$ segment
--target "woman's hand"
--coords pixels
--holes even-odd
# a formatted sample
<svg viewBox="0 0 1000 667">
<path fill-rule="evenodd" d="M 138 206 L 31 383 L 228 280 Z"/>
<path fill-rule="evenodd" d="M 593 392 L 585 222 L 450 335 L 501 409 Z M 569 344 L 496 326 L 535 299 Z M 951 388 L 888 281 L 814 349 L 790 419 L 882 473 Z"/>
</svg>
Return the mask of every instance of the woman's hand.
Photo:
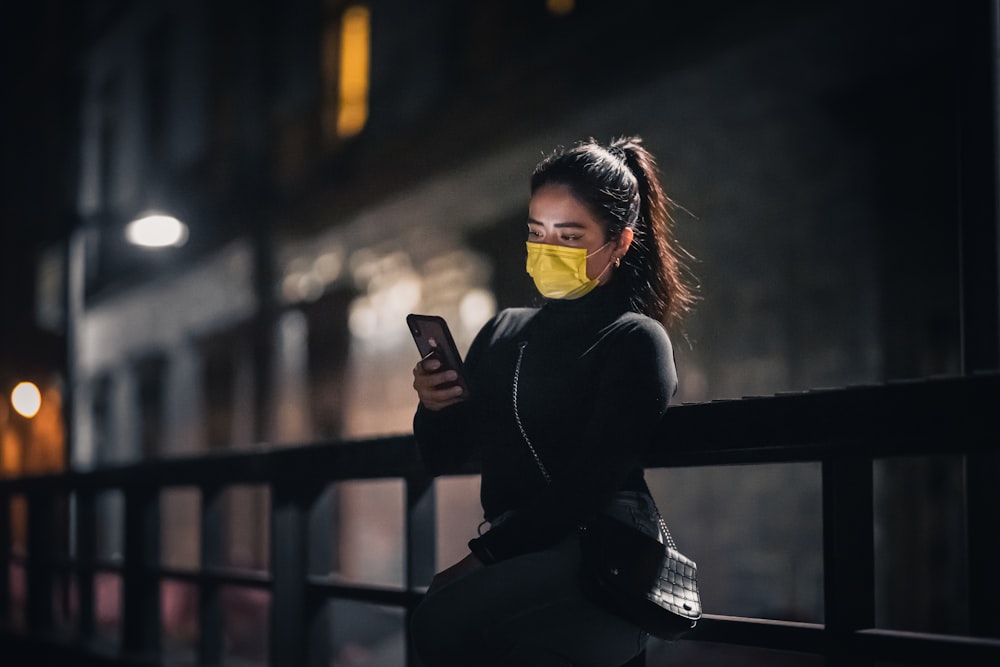
<svg viewBox="0 0 1000 667">
<path fill-rule="evenodd" d="M 433 578 L 427 593 L 430 594 L 445 585 L 462 578 L 475 571 L 480 569 L 485 566 L 471 553 L 457 563 L 436 574 Z"/>
<path fill-rule="evenodd" d="M 457 403 L 465 399 L 461 386 L 447 384 L 458 380 L 458 372 L 451 370 L 441 370 L 441 361 L 432 357 L 422 360 L 414 367 L 413 372 L 414 377 L 413 386 L 417 393 L 421 403 L 425 408 L 436 411 Z"/>
</svg>

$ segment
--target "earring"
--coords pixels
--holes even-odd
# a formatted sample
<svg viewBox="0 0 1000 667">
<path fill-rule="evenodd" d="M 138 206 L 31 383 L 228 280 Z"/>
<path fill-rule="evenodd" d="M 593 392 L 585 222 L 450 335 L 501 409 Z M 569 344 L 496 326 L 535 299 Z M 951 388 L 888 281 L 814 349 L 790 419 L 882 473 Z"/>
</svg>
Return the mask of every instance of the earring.
<svg viewBox="0 0 1000 667">
<path fill-rule="evenodd" d="M 614 263 L 615 267 L 617 268 L 619 267 L 621 262 L 621 258 L 620 257 L 616 257 Z"/>
</svg>

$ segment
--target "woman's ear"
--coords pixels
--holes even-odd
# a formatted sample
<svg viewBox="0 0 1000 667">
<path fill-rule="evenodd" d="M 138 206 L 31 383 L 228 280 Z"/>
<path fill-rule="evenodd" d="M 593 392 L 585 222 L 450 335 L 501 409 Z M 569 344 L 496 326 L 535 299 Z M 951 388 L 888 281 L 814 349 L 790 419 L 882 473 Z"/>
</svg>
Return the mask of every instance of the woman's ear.
<svg viewBox="0 0 1000 667">
<path fill-rule="evenodd" d="M 622 230 L 617 239 L 615 247 L 616 255 L 620 258 L 626 254 L 634 238 L 634 231 L 630 228 L 627 227 Z"/>
</svg>

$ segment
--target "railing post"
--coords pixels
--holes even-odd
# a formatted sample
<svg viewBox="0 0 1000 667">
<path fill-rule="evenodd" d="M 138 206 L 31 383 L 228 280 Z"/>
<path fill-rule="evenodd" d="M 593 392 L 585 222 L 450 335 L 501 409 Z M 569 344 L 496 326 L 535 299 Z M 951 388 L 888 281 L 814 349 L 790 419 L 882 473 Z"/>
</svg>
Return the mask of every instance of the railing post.
<svg viewBox="0 0 1000 667">
<path fill-rule="evenodd" d="M 200 581 L 199 594 L 199 618 L 198 665 L 222 665 L 223 633 L 223 616 L 220 585 L 214 579 L 204 578 Z M 203 575 L 208 570 L 214 570 L 223 566 L 224 550 L 224 534 L 222 496 L 220 487 L 214 484 L 201 487 L 200 530 L 200 566 Z"/>
<path fill-rule="evenodd" d="M 312 615 L 307 607 L 309 528 L 309 509 L 317 494 L 316 490 L 295 480 L 283 479 L 274 482 L 271 488 L 272 501 L 271 518 L 271 568 L 272 586 L 270 660 L 271 667 L 306 667 Z"/>
<path fill-rule="evenodd" d="M 150 569 L 158 567 L 160 560 L 160 515 L 159 488 L 137 485 L 124 488 L 125 502 L 125 542 L 124 547 L 122 647 L 125 652 L 149 655 L 158 652 L 160 647 L 160 580 Z"/>
<path fill-rule="evenodd" d="M 52 495 L 44 489 L 37 489 L 28 494 L 28 516 L 27 609 L 27 616 L 29 632 L 36 634 L 48 633 L 54 626 L 53 604 L 53 573 L 52 560 L 53 550 L 52 527 Z"/>
<path fill-rule="evenodd" d="M 328 576 L 334 563 L 335 533 L 339 542 L 339 526 L 335 520 L 335 490 L 330 486 L 315 496 L 308 514 L 307 574 L 322 577 Z M 333 661 L 331 637 L 331 614 L 329 600 L 325 598 L 313 599 L 307 595 L 306 602 L 309 638 L 308 643 L 309 649 L 308 664 L 314 667 L 329 667 Z"/>
<path fill-rule="evenodd" d="M 96 528 L 97 524 L 96 495 L 92 489 L 78 489 L 75 498 L 75 556 L 79 602 L 79 632 L 81 640 L 88 641 L 95 636 L 95 588 Z"/>
<path fill-rule="evenodd" d="M 873 627 L 875 622 L 874 559 L 873 461 L 869 458 L 851 458 L 847 459 L 827 459 L 822 462 L 824 546 L 824 620 L 829 643 L 827 647 L 827 664 L 831 666 L 843 666 L 859 667 L 871 663 L 851 656 L 851 634 L 860 629 Z"/>
<path fill-rule="evenodd" d="M 436 568 L 436 498 L 433 478 L 428 476 L 406 478 L 406 584 L 408 591 L 413 592 L 416 587 L 429 585 Z M 408 605 L 405 611 L 406 664 L 411 667 L 419 667 L 420 662 L 415 654 L 409 628 L 413 605 Z"/>
<path fill-rule="evenodd" d="M 960 131 L 959 190 L 960 202 L 961 296 L 962 373 L 1000 369 L 1000 204 L 998 200 L 998 181 L 1000 177 L 997 110 L 1000 91 L 998 58 L 1000 11 L 997 0 L 957 3 L 963 38 L 960 63 L 962 76 L 959 92 Z M 996 565 L 1000 536 L 996 528 L 1000 518 L 1000 495 L 996 492 L 1000 477 L 1000 455 L 991 452 L 965 456 L 965 464 L 970 631 L 974 635 L 1000 638 L 1000 614 L 995 594 L 1000 587 L 1000 577 Z"/>
<path fill-rule="evenodd" d="M 0 628 L 6 628 L 10 622 L 11 593 L 10 586 L 10 577 L 12 538 L 11 532 L 12 528 L 11 515 L 10 494 L 0 491 Z"/>
</svg>

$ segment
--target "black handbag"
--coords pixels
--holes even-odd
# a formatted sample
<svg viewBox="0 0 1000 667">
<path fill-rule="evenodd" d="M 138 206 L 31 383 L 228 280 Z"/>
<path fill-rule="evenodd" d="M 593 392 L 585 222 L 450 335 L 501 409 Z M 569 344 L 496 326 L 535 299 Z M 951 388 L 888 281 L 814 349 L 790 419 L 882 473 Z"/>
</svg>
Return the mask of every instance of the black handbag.
<svg viewBox="0 0 1000 667">
<path fill-rule="evenodd" d="M 697 567 L 695 562 L 678 551 L 664 520 L 657 510 L 662 542 L 611 516 L 603 514 L 591 518 L 580 529 L 580 543 L 582 564 L 581 587 L 584 594 L 596 603 L 636 625 L 653 636 L 664 639 L 675 639 L 694 627 L 703 614 L 697 580 Z M 515 368 L 513 387 L 513 406 L 515 419 L 521 434 L 546 482 L 551 484 L 551 478 L 521 423 L 517 402 L 519 374 L 526 343 L 521 342 Z"/>
<path fill-rule="evenodd" d="M 597 515 L 581 528 L 580 538 L 582 561 L 582 590 L 590 599 L 633 623 L 653 636 L 664 639 L 675 639 L 695 627 L 702 614 L 695 562 L 677 551 L 671 540 L 665 544 L 608 515 Z"/>
</svg>

